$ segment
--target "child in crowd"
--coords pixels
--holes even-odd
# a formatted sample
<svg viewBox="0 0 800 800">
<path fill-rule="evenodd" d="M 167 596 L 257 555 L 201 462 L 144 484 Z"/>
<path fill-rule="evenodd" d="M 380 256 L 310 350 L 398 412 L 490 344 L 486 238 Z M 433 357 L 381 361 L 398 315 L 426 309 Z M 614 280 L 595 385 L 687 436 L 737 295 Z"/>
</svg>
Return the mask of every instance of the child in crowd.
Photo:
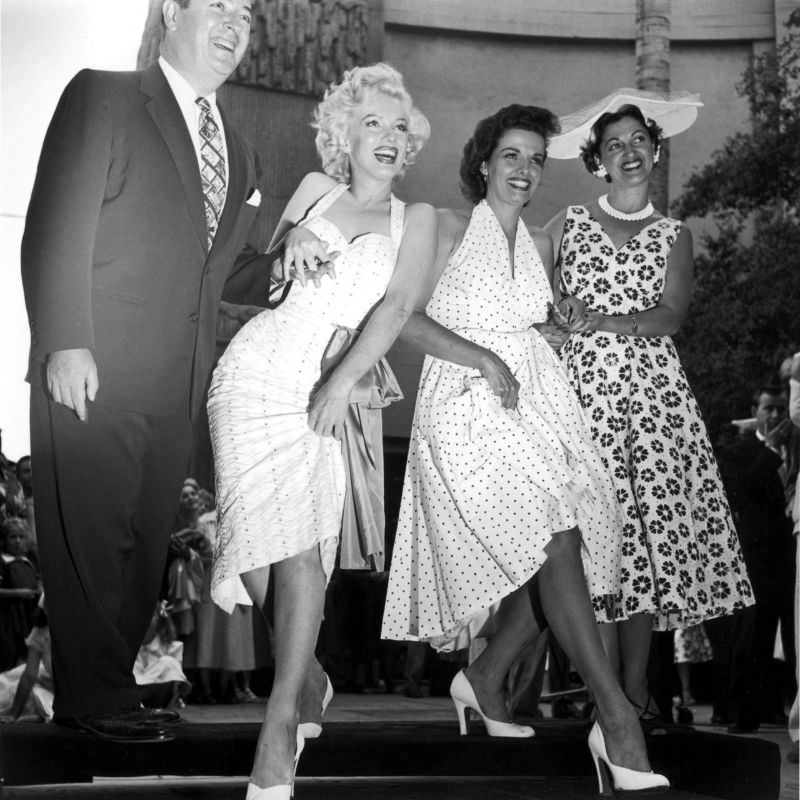
<svg viewBox="0 0 800 800">
<path fill-rule="evenodd" d="M 135 680 L 142 688 L 142 704 L 148 707 L 160 708 L 182 707 L 184 703 L 183 698 L 189 694 L 191 687 L 182 669 L 183 643 L 176 640 L 176 632 L 165 601 L 160 601 L 156 607 L 152 620 L 136 658 L 133 671 Z"/>
<path fill-rule="evenodd" d="M 22 518 L 10 517 L 0 523 L 0 670 L 5 671 L 24 661 L 27 655 L 26 639 L 32 628 L 35 609 L 41 592 L 41 583 L 38 571 L 28 554 L 30 548 L 27 524 Z"/>
</svg>

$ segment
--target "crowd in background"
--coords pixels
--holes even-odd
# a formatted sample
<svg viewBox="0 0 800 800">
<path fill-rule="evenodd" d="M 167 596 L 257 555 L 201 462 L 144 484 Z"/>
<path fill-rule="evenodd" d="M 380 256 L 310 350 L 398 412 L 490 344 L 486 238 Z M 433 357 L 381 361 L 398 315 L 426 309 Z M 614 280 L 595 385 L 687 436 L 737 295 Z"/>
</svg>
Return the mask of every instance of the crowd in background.
<svg viewBox="0 0 800 800">
<path fill-rule="evenodd" d="M 800 530 L 796 489 L 800 459 L 800 412 L 796 390 L 790 395 L 788 378 L 800 376 L 800 357 L 783 363 L 779 378 L 754 389 L 752 416 L 719 430 L 715 448 L 756 597 L 755 606 L 692 628 L 655 634 L 650 656 L 649 679 L 664 722 L 692 722 L 692 708 L 698 701 L 712 705 L 712 724 L 727 726 L 731 732 L 753 732 L 763 724 L 786 725 L 788 709 L 796 693 L 794 626 L 794 535 Z M 178 500 L 160 602 L 137 660 L 138 673 L 153 686 L 152 702 L 167 705 L 259 702 L 269 692 L 272 675 L 271 630 L 266 618 L 249 606 L 238 606 L 231 616 L 220 610 L 209 598 L 209 567 L 215 542 L 216 516 L 213 493 L 187 477 Z M 383 572 L 336 569 L 329 587 L 317 654 L 339 692 L 401 692 L 410 698 L 447 694 L 452 677 L 470 658 L 469 652 L 437 653 L 425 644 L 381 641 L 380 633 L 389 564 Z M 37 554 L 31 459 L 26 455 L 14 461 L 0 454 L 0 715 L 7 718 L 34 714 L 45 718 L 53 711 L 47 700 L 48 636 Z M 580 689 L 582 682 L 551 633 L 548 640 L 524 653 L 508 676 L 508 696 L 517 713 L 541 717 L 540 698 L 545 691 L 554 718 L 589 717 L 593 703 Z M 388 551 L 396 520 L 398 487 L 403 475 L 404 453 L 388 453 L 386 474 Z M 15 692 L 26 671 L 29 677 L 23 701 L 14 705 Z M 172 668 L 163 666 L 166 655 L 175 660 Z"/>
</svg>

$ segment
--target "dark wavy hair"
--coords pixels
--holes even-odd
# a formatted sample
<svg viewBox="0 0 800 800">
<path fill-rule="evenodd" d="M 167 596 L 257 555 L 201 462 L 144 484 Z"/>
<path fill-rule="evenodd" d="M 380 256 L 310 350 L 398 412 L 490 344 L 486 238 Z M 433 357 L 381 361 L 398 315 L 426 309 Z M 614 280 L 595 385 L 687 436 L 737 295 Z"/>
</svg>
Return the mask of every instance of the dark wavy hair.
<svg viewBox="0 0 800 800">
<path fill-rule="evenodd" d="M 602 114 L 592 126 L 588 140 L 581 148 L 581 157 L 586 168 L 591 174 L 595 174 L 600 167 L 601 163 L 600 153 L 602 138 L 607 127 L 625 118 L 632 118 L 639 122 L 648 133 L 654 149 L 654 153 L 658 153 L 663 139 L 662 129 L 654 120 L 646 118 L 639 107 L 633 104 L 625 104 L 615 111 Z M 604 180 L 611 182 L 610 176 L 606 175 Z"/>
<path fill-rule="evenodd" d="M 544 108 L 526 105 L 513 104 L 500 109 L 494 114 L 480 121 L 476 127 L 473 135 L 464 146 L 460 169 L 460 183 L 463 196 L 475 205 L 486 196 L 487 186 L 481 171 L 481 165 L 490 158 L 500 139 L 508 130 L 519 129 L 533 132 L 539 134 L 547 144 L 550 138 L 560 131 L 558 119 L 552 112 Z"/>
</svg>

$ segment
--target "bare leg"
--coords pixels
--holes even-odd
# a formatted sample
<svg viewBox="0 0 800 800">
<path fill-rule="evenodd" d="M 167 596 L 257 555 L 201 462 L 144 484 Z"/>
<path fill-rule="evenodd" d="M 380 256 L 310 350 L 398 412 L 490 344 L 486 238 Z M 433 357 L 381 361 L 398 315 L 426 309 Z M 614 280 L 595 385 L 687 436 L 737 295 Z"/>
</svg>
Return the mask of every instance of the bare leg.
<svg viewBox="0 0 800 800">
<path fill-rule="evenodd" d="M 626 698 L 603 649 L 603 644 L 593 611 L 580 556 L 581 537 L 577 529 L 555 534 L 545 549 L 548 557 L 538 574 L 542 607 L 554 634 L 593 694 L 597 710 L 597 719 L 605 736 L 609 757 L 616 765 L 644 772 L 650 769 L 641 727 L 634 709 Z"/>
<path fill-rule="evenodd" d="M 633 616 L 626 620 L 617 623 L 622 671 L 622 684 L 625 692 L 629 699 L 644 712 L 648 707 L 649 692 L 647 682 L 647 668 L 650 650 L 653 618 L 651 614 L 642 613 Z"/>
<path fill-rule="evenodd" d="M 312 655 L 306 673 L 304 685 L 300 699 L 300 721 L 321 723 L 321 703 L 327 686 L 323 669 L 316 657 Z M 270 568 L 264 567 L 252 571 L 241 576 L 243 583 L 255 605 L 264 613 L 269 580 Z"/>
<path fill-rule="evenodd" d="M 319 661 L 312 655 L 307 668 L 299 705 L 300 722 L 311 722 L 321 724 L 322 720 L 322 701 L 327 687 L 327 683 L 324 671 Z"/>
<path fill-rule="evenodd" d="M 465 671 L 482 711 L 491 719 L 504 722 L 512 721 L 504 700 L 504 688 L 507 675 L 512 665 L 528 644 L 537 638 L 540 632 L 533 615 L 527 584 L 503 599 L 496 617 L 496 631 L 487 646 Z"/>
<path fill-rule="evenodd" d="M 273 565 L 275 584 L 275 677 L 266 708 L 265 719 L 259 735 L 251 780 L 258 788 L 291 783 L 296 741 L 295 737 L 299 716 L 300 699 L 309 665 L 312 660 L 322 617 L 326 582 L 319 558 L 319 551 L 317 546 Z M 250 579 L 245 581 L 248 591 L 254 590 L 262 608 L 268 579 L 263 576 L 251 573 Z"/>
<path fill-rule="evenodd" d="M 267 591 L 269 583 L 270 571 L 270 566 L 259 568 L 243 574 L 240 576 L 243 583 L 254 604 L 263 615 L 265 611 Z"/>
<path fill-rule="evenodd" d="M 622 678 L 619 637 L 617 623 L 613 622 L 599 624 L 599 630 L 605 653 L 614 672 L 621 684 Z"/>
</svg>

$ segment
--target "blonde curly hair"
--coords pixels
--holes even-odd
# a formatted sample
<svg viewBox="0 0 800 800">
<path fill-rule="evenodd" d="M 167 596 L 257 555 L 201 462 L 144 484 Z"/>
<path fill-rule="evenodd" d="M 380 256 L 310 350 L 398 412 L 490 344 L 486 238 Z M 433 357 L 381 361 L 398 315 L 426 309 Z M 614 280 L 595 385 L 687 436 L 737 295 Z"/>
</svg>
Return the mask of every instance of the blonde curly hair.
<svg viewBox="0 0 800 800">
<path fill-rule="evenodd" d="M 354 109 L 364 101 L 367 91 L 377 91 L 400 101 L 406 108 L 408 115 L 408 146 L 405 154 L 403 171 L 415 161 L 416 156 L 430 136 L 430 125 L 426 117 L 417 109 L 404 85 L 402 75 L 388 64 L 381 62 L 368 66 L 356 67 L 345 72 L 339 84 L 332 84 L 315 110 L 312 125 L 317 131 L 315 144 L 325 172 L 338 181 L 347 182 L 350 176 L 349 161 L 347 149 L 347 133 Z"/>
</svg>

